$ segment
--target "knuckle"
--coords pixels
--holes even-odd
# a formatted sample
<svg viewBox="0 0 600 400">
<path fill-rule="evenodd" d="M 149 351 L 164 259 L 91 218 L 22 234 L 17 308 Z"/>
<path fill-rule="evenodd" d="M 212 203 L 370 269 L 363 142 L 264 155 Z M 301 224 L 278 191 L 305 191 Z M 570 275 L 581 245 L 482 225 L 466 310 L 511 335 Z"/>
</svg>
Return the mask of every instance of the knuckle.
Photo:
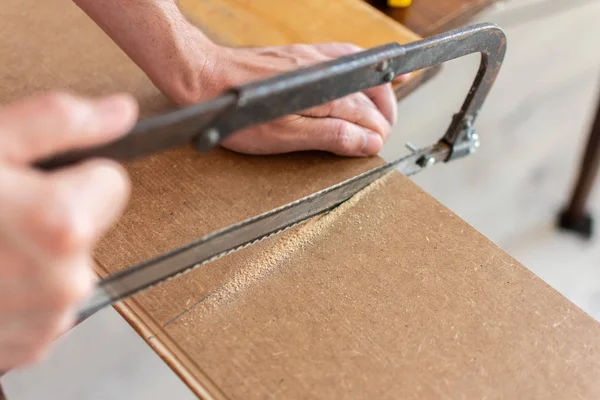
<svg viewBox="0 0 600 400">
<path fill-rule="evenodd" d="M 309 45 L 304 43 L 296 43 L 298 44 L 294 44 L 290 45 L 290 49 L 295 52 L 303 53 L 307 53 L 312 51 L 312 46 Z"/>
<path fill-rule="evenodd" d="M 188 105 L 195 104 L 202 100 L 204 92 L 196 88 L 196 84 L 191 81 L 177 87 L 169 92 L 169 98 L 173 100 L 177 105 Z"/>
<path fill-rule="evenodd" d="M 89 295 L 92 290 L 93 286 L 93 280 L 91 277 L 91 272 L 86 273 L 84 277 L 81 277 L 74 282 L 71 288 L 70 299 L 71 297 L 72 303 L 78 303 L 82 301 Z"/>
<path fill-rule="evenodd" d="M 353 94 L 334 101 L 330 103 L 330 115 L 336 118 L 340 118 L 344 120 L 353 122 L 359 120 L 363 114 L 361 109 L 358 103 L 358 95 Z"/>
<path fill-rule="evenodd" d="M 52 92 L 41 95 L 40 101 L 44 109 L 51 113 L 57 118 L 61 120 L 67 130 L 71 126 L 75 125 L 78 115 L 77 111 L 79 103 L 77 99 L 72 95 L 66 92 Z"/>
<path fill-rule="evenodd" d="M 46 296 L 44 303 L 45 311 L 54 315 L 63 315 L 70 311 L 73 306 L 83 298 L 85 294 L 82 285 L 66 285 L 66 284 L 61 287 L 55 289 Z"/>
<path fill-rule="evenodd" d="M 341 106 L 343 106 L 345 113 L 350 117 L 355 117 L 362 114 L 363 109 L 368 106 L 368 102 L 365 101 L 366 97 L 361 93 L 356 93 L 345 97 L 341 99 Z"/>
<path fill-rule="evenodd" d="M 120 164 L 111 160 L 96 159 L 96 160 L 87 161 L 90 175 L 89 180 L 91 182 L 110 182 L 110 197 L 116 195 L 120 195 L 124 192 L 127 192 L 130 188 L 130 184 L 129 177 L 125 168 Z"/>
<path fill-rule="evenodd" d="M 33 227 L 44 236 L 43 246 L 45 250 L 52 254 L 59 256 L 64 256 L 76 252 L 88 246 L 91 240 L 89 230 L 82 218 L 78 218 L 72 208 L 68 206 L 64 200 L 64 191 L 58 190 L 48 192 L 45 204 L 33 210 L 30 214 L 27 222 L 29 226 Z"/>
<path fill-rule="evenodd" d="M 383 137 L 388 136 L 391 131 L 391 126 L 385 117 L 376 112 L 374 112 L 371 116 L 366 117 L 370 119 L 364 124 L 372 131 L 378 134 Z"/>
<path fill-rule="evenodd" d="M 356 152 L 361 149 L 362 145 L 361 141 L 357 140 L 356 129 L 349 123 L 345 121 L 341 121 L 337 123 L 336 129 L 333 132 L 332 139 L 333 143 L 333 147 L 339 152 L 343 154 L 352 154 Z"/>
<path fill-rule="evenodd" d="M 344 50 L 351 53 L 354 52 L 358 52 L 362 50 L 363 49 L 359 46 L 353 43 L 347 42 L 343 42 L 345 43 L 340 43 L 340 47 Z"/>
<path fill-rule="evenodd" d="M 330 107 L 330 111 L 331 115 L 337 118 L 342 118 L 346 120 L 352 120 L 353 117 L 355 117 L 355 108 L 353 99 L 354 95 L 351 95 L 331 102 Z"/>
<path fill-rule="evenodd" d="M 340 113 L 344 108 L 342 103 L 343 99 L 339 99 L 330 102 L 324 105 L 324 108 L 326 108 L 328 117 L 329 116 L 336 117 L 341 117 Z"/>
<path fill-rule="evenodd" d="M 361 93 L 361 96 L 356 96 L 353 110 L 356 114 L 361 116 L 361 119 L 357 122 L 382 136 L 386 136 L 391 131 L 391 124 L 383 111 L 374 104 L 372 100 L 365 95 Z"/>
<path fill-rule="evenodd" d="M 292 54 L 296 56 L 297 63 L 312 63 L 324 60 L 329 58 L 320 52 L 318 48 L 313 45 L 307 44 L 296 44 L 292 50 Z"/>
<path fill-rule="evenodd" d="M 90 242 L 90 237 L 89 230 L 83 219 L 76 216 L 74 211 L 70 208 L 63 207 L 57 214 L 61 217 L 53 224 L 50 233 L 54 239 L 55 249 L 59 254 L 68 254 L 79 251 L 81 249 L 87 247 Z"/>
<path fill-rule="evenodd" d="M 69 292 L 68 296 L 71 302 L 70 304 L 79 302 L 86 298 L 92 290 L 94 282 L 93 273 L 93 269 L 89 262 L 82 262 L 75 266 L 75 270 L 70 276 L 67 288 Z"/>
</svg>

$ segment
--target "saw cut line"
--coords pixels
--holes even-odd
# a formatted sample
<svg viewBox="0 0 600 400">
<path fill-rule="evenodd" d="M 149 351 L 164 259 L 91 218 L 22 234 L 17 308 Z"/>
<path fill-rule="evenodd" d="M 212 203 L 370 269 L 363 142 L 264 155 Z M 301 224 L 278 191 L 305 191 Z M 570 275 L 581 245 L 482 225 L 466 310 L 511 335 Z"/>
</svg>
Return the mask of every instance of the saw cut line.
<svg viewBox="0 0 600 400">
<path fill-rule="evenodd" d="M 198 305 L 204 305 L 212 309 L 216 308 L 233 299 L 250 286 L 257 284 L 264 278 L 274 272 L 278 266 L 291 258 L 298 252 L 314 244 L 315 239 L 328 235 L 328 229 L 337 219 L 349 212 L 366 197 L 383 186 L 386 182 L 396 171 L 392 170 L 357 193 L 347 201 L 343 203 L 326 214 L 318 216 L 307 221 L 297 230 L 289 230 L 275 239 L 273 245 L 265 252 L 259 254 L 256 258 L 249 261 L 247 265 L 234 273 L 230 280 L 201 300 L 195 305 L 188 309 L 186 313 L 194 309 Z"/>
</svg>

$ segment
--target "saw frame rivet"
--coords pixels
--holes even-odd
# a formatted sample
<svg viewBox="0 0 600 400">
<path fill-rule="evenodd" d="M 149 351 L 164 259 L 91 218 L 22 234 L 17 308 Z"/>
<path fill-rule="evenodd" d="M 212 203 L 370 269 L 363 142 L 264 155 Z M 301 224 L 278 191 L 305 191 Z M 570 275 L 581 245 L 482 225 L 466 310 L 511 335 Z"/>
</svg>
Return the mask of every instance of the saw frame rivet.
<svg viewBox="0 0 600 400">
<path fill-rule="evenodd" d="M 220 135 L 219 131 L 215 128 L 210 128 L 206 133 L 206 137 L 211 145 L 214 145 L 218 143 L 220 139 Z"/>
<path fill-rule="evenodd" d="M 195 147 L 200 151 L 205 150 L 207 143 L 209 147 L 215 146 L 220 140 L 220 135 L 219 131 L 215 128 L 210 128 L 204 133 L 206 134 L 201 134 L 196 137 L 194 141 Z"/>
<path fill-rule="evenodd" d="M 383 61 L 377 65 L 376 70 L 376 71 L 381 72 L 382 72 L 388 69 L 389 65 L 389 64 L 388 60 L 385 60 Z"/>
<path fill-rule="evenodd" d="M 385 82 L 392 82 L 395 77 L 395 75 L 393 71 L 390 71 L 386 73 L 383 78 Z"/>
</svg>

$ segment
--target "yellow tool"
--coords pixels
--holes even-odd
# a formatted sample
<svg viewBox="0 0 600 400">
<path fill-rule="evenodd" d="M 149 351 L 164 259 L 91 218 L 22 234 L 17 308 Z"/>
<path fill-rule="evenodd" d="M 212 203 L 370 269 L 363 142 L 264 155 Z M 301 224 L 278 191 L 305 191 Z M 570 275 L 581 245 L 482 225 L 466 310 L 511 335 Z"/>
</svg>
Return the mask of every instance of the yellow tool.
<svg viewBox="0 0 600 400">
<path fill-rule="evenodd" d="M 388 0 L 387 3 L 389 7 L 394 7 L 401 8 L 410 6 L 412 2 L 412 0 Z"/>
</svg>

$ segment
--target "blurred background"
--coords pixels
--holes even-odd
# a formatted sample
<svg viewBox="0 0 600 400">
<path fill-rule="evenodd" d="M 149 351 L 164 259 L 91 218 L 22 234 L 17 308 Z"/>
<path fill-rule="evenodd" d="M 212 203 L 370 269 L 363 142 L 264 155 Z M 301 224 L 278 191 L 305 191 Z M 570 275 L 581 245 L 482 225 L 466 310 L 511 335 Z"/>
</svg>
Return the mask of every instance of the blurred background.
<svg viewBox="0 0 600 400">
<path fill-rule="evenodd" d="M 516 0 L 498 3 L 489 11 L 478 16 L 476 20 L 496 23 L 506 31 L 508 42 L 506 57 L 499 76 L 476 124 L 481 140 L 479 151 L 472 156 L 416 175 L 414 181 L 556 289 L 594 317 L 600 320 L 600 233 L 590 240 L 556 229 L 557 215 L 570 199 L 600 95 L 600 54 L 597 43 L 600 38 L 600 2 L 593 0 Z M 399 114 L 400 122 L 382 155 L 389 160 L 400 154 L 405 141 L 427 146 L 446 129 L 452 115 L 460 106 L 478 67 L 479 56 L 475 55 L 447 63 L 441 73 L 400 104 Z M 600 181 L 589 202 L 591 212 L 600 218 Z"/>
<path fill-rule="evenodd" d="M 600 92 L 600 52 L 597 47 L 600 36 L 600 0 L 512 0 L 497 3 L 474 20 L 495 22 L 507 31 L 508 49 L 503 68 L 476 126 L 481 138 L 481 147 L 475 155 L 416 175 L 414 181 L 593 317 L 600 320 L 600 233 L 590 240 L 557 230 L 555 222 L 559 211 L 568 201 L 575 179 Z M 187 388 L 114 310 L 108 309 L 96 315 L 61 339 L 53 355 L 39 366 L 11 373 L 3 379 L 8 397 L 15 400 L 48 398 L 75 399 L 191 399 L 195 398 Z M 419 146 L 428 145 L 439 138 L 462 102 L 478 67 L 478 56 L 472 56 L 448 63 L 435 78 L 400 103 L 400 122 L 381 155 L 389 160 L 406 153 L 404 142 L 409 141 Z M 590 201 L 590 210 L 600 219 L 600 181 Z"/>
</svg>

